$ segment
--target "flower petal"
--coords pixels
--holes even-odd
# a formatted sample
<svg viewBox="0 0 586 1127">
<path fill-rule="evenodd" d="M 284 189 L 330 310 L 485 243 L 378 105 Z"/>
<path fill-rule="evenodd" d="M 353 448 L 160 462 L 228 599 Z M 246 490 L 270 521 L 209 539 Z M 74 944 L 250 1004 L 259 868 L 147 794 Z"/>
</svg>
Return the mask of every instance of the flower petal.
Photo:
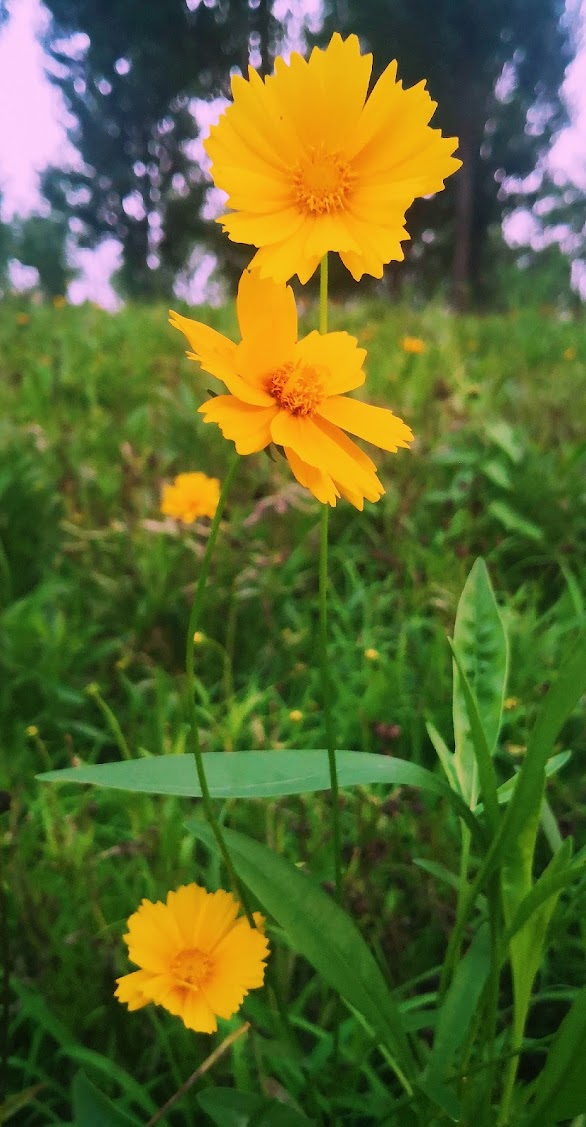
<svg viewBox="0 0 586 1127">
<path fill-rule="evenodd" d="M 271 434 L 274 442 L 285 447 L 290 447 L 303 461 L 329 475 L 336 483 L 340 483 L 349 489 L 361 491 L 367 496 L 373 492 L 377 493 L 378 482 L 374 472 L 365 470 L 360 458 L 354 456 L 354 450 L 364 458 L 361 451 L 335 428 L 330 428 L 329 433 L 320 424 L 318 417 L 312 418 L 292 415 L 285 411 L 280 411 L 271 423 Z"/>
<path fill-rule="evenodd" d="M 363 365 L 367 355 L 366 350 L 359 348 L 356 338 L 343 331 L 321 334 L 314 330 L 298 343 L 295 350 L 295 358 L 319 370 L 319 377 L 326 395 L 330 396 L 353 390 L 363 385 L 365 378 Z"/>
<path fill-rule="evenodd" d="M 277 338 L 279 348 L 286 357 L 297 341 L 298 325 L 297 312 L 294 295 L 291 287 L 276 283 L 269 279 L 263 279 L 257 272 L 245 270 L 240 279 L 237 297 L 237 312 L 240 329 L 243 341 L 250 337 L 265 343 L 270 340 L 272 346 Z"/>
<path fill-rule="evenodd" d="M 314 495 L 319 502 L 335 507 L 339 493 L 329 475 L 305 462 L 289 447 L 285 447 L 284 452 L 292 472 L 297 481 Z"/>
<path fill-rule="evenodd" d="M 185 317 L 171 310 L 169 314 L 169 323 L 174 327 L 180 330 L 186 336 L 193 351 L 192 358 L 197 360 L 203 369 L 223 381 L 227 375 L 234 371 L 233 359 L 235 354 L 236 346 L 233 342 L 207 325 Z"/>
<path fill-rule="evenodd" d="M 270 407 L 258 407 L 241 401 L 230 395 L 217 397 L 204 403 L 198 410 L 204 415 L 205 422 L 216 422 L 225 438 L 233 440 L 238 453 L 242 455 L 259 452 L 272 442 L 270 425 L 278 410 L 276 403 Z"/>
<path fill-rule="evenodd" d="M 396 452 L 399 447 L 408 447 L 413 440 L 412 430 L 389 409 L 375 406 L 343 396 L 333 396 L 323 401 L 317 409 L 317 413 L 332 424 L 389 452 Z"/>
</svg>

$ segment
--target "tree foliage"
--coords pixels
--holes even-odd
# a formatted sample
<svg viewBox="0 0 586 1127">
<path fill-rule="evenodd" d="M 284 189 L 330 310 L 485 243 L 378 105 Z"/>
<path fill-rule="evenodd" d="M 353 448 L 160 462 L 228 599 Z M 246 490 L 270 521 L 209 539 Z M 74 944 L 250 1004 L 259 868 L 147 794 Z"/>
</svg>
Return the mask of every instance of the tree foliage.
<svg viewBox="0 0 586 1127">
<path fill-rule="evenodd" d="M 433 201 L 418 201 L 409 213 L 409 229 L 412 235 L 411 262 L 416 267 L 418 255 L 423 259 L 428 278 L 435 282 L 451 271 L 454 289 L 461 302 L 469 292 L 479 297 L 489 280 L 489 232 L 517 202 L 505 189 L 508 178 L 520 180 L 534 170 L 566 116 L 559 91 L 570 54 L 570 30 L 561 0 L 422 0 L 325 0 L 325 25 L 320 39 L 328 38 L 333 30 L 358 34 L 363 44 L 373 50 L 377 75 L 393 57 L 399 59 L 399 74 L 408 86 L 426 78 L 431 95 L 439 104 L 433 121 L 445 134 L 458 136 L 463 167 Z"/>
<path fill-rule="evenodd" d="M 52 19 L 45 44 L 53 61 L 52 78 L 62 92 L 74 122 L 69 134 L 82 159 L 76 171 L 47 170 L 42 187 L 50 204 L 73 218 L 80 245 L 95 246 L 109 235 L 121 241 L 123 262 L 118 287 L 129 297 L 167 295 L 178 271 L 184 266 L 195 243 L 215 240 L 200 212 L 209 187 L 197 142 L 198 124 L 193 112 L 194 100 L 229 96 L 230 73 L 245 69 L 251 56 L 256 65 L 268 67 L 278 29 L 267 0 L 252 5 L 246 0 L 210 0 L 197 4 L 180 0 L 46 0 Z"/>
</svg>

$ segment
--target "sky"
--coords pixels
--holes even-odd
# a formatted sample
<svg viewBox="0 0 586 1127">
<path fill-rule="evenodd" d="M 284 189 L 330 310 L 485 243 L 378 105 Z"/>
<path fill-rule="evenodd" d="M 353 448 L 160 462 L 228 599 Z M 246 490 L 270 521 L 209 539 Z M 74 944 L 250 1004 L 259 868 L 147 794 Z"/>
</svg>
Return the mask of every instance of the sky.
<svg viewBox="0 0 586 1127">
<path fill-rule="evenodd" d="M 76 155 L 66 138 L 67 114 L 58 90 L 51 85 L 44 72 L 47 60 L 38 39 L 49 18 L 40 0 L 12 0 L 12 16 L 0 35 L 0 188 L 3 198 L 3 217 L 8 218 L 14 214 L 26 215 L 40 206 L 38 187 L 39 172 L 49 164 L 64 165 L 75 162 Z M 586 0 L 568 0 L 568 6 L 581 14 L 581 40 L 576 58 L 569 68 L 564 88 L 572 122 L 555 143 L 550 156 L 551 169 L 586 189 Z M 117 245 L 112 241 L 98 253 L 80 252 L 75 264 L 82 268 L 82 277 L 71 285 L 69 296 L 75 302 L 88 298 L 112 306 L 116 301 L 107 280 L 118 261 Z M 507 232 L 510 241 L 522 243 L 530 238 L 534 228 L 530 214 L 517 219 Z M 297 0 L 296 12 L 303 7 L 315 12 L 319 0 Z M 14 284 L 27 283 L 26 273 L 17 270 L 12 272 Z"/>
</svg>

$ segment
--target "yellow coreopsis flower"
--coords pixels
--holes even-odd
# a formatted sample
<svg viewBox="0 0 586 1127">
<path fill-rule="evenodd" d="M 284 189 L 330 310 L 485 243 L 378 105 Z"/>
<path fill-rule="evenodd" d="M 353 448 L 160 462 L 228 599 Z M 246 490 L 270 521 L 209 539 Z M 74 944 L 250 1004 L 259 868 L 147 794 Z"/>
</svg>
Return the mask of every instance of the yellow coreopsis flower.
<svg viewBox="0 0 586 1127">
<path fill-rule="evenodd" d="M 220 494 L 220 483 L 218 479 L 209 477 L 200 472 L 178 474 L 172 484 L 164 484 L 162 489 L 161 508 L 162 514 L 172 517 L 186 524 L 192 523 L 198 518 L 203 516 L 213 518 L 217 508 Z"/>
<path fill-rule="evenodd" d="M 237 309 L 242 341 L 237 345 L 206 325 L 171 312 L 171 323 L 185 334 L 193 351 L 187 355 L 224 383 L 230 394 L 215 397 L 198 408 L 207 422 L 216 422 L 226 438 L 233 440 L 239 454 L 255 453 L 273 443 L 282 447 L 295 478 L 320 501 L 334 506 L 341 495 L 361 510 L 365 498 L 376 502 L 384 492 L 373 462 L 343 431 L 347 431 L 391 453 L 413 441 L 412 430 L 389 410 L 348 398 L 344 393 L 360 387 L 366 378 L 362 367 L 367 353 L 358 347 L 356 339 L 345 332 L 313 333 L 298 341 L 297 309 L 291 288 L 259 277 L 258 273 L 245 271 L 238 288 Z"/>
<path fill-rule="evenodd" d="M 404 226 L 405 212 L 415 199 L 438 191 L 462 163 L 451 155 L 459 144 L 456 138 L 445 138 L 428 124 L 436 107 L 422 82 L 406 91 L 396 77 L 397 63 L 390 63 L 367 98 L 373 55 L 362 55 L 356 35 L 344 40 L 336 33 L 325 50 L 314 48 L 308 62 L 295 52 L 288 63 L 278 57 L 273 75 L 263 79 L 250 67 L 248 80 L 236 75 L 232 80 L 233 104 L 226 109 L 205 143 L 215 184 L 228 194 L 227 204 L 234 211 L 219 220 L 232 240 L 259 247 L 252 264 L 263 276 L 286 282 L 294 273 L 305 284 L 327 251 L 337 251 L 356 281 L 365 273 L 381 278 L 384 264 L 404 257 L 400 243 L 409 237 Z"/>
<path fill-rule="evenodd" d="M 422 339 L 414 337 L 406 336 L 401 339 L 401 347 L 403 351 L 409 354 L 423 354 L 426 350 L 426 344 Z"/>
<path fill-rule="evenodd" d="M 168 893 L 166 903 L 143 900 L 137 911 L 128 919 L 128 932 L 125 936 L 130 960 L 141 968 L 117 979 L 116 997 L 134 1011 L 153 1001 L 182 1019 L 187 1027 L 199 1032 L 213 1033 L 217 1028 L 217 1017 L 228 1019 L 239 1009 L 247 993 L 263 984 L 266 958 L 269 952 L 268 942 L 262 930 L 264 919 L 256 912 L 254 929 L 245 917 L 238 917 L 239 905 L 231 893 L 222 890 L 212 893 L 193 883 Z"/>
</svg>

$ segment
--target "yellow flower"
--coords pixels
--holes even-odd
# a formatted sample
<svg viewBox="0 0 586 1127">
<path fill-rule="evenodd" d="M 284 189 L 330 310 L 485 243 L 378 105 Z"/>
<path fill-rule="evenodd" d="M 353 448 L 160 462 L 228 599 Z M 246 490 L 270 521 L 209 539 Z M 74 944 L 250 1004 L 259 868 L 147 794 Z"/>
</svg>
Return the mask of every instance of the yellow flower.
<svg viewBox="0 0 586 1127">
<path fill-rule="evenodd" d="M 60 310 L 64 308 L 67 303 L 66 298 L 62 295 L 58 295 L 53 298 L 53 303 L 52 301 L 53 306 L 56 310 Z"/>
<path fill-rule="evenodd" d="M 422 339 L 414 337 L 406 336 L 401 339 L 401 347 L 404 352 L 412 354 L 423 354 L 426 350 L 426 344 Z"/>
<path fill-rule="evenodd" d="M 300 723 L 303 719 L 303 714 L 301 710 L 297 709 L 292 709 L 289 714 L 289 720 L 294 723 Z"/>
<path fill-rule="evenodd" d="M 576 357 L 577 352 L 575 347 L 571 346 L 564 350 L 563 356 L 566 361 L 573 361 Z"/>
<path fill-rule="evenodd" d="M 199 517 L 207 516 L 213 518 L 218 504 L 220 493 L 220 483 L 218 479 L 208 477 L 200 472 L 178 474 L 172 484 L 164 484 L 162 489 L 161 510 L 162 514 L 172 517 L 186 524 L 192 523 Z"/>
<path fill-rule="evenodd" d="M 519 702 L 517 698 L 513 697 L 507 697 L 504 702 L 504 708 L 509 711 L 515 709 L 519 706 Z"/>
<path fill-rule="evenodd" d="M 211 893 L 193 883 L 169 892 L 165 904 L 143 899 L 139 908 L 128 920 L 128 932 L 125 936 L 130 960 L 142 968 L 117 979 L 116 997 L 134 1011 L 153 1001 L 181 1019 L 187 1027 L 196 1031 L 212 1033 L 217 1029 L 217 1017 L 228 1019 L 237 1011 L 250 990 L 262 986 L 269 947 L 262 931 L 263 919 L 257 912 L 254 917 L 256 928 L 251 927 L 245 917 L 237 918 L 239 906 L 232 894 L 222 890 Z"/>
<path fill-rule="evenodd" d="M 23 312 L 21 312 L 16 315 L 16 321 L 17 325 L 23 326 L 29 323 L 30 318 L 28 314 Z"/>
<path fill-rule="evenodd" d="M 260 247 L 252 264 L 263 276 L 286 282 L 295 272 L 305 284 L 327 250 L 337 251 L 356 281 L 365 273 L 381 278 L 384 264 L 404 257 L 400 243 L 409 237 L 404 227 L 405 213 L 416 198 L 442 190 L 445 178 L 462 164 L 451 156 L 458 143 L 456 138 L 447 139 L 428 125 L 436 107 L 422 82 L 406 91 L 396 79 L 397 63 L 389 64 L 367 99 L 373 55 L 361 55 L 358 38 L 352 34 L 345 42 L 336 32 L 325 50 L 314 48 L 308 62 L 295 52 L 288 63 L 278 57 L 274 75 L 263 79 L 250 67 L 248 81 L 239 75 L 232 79 L 233 104 L 226 109 L 205 144 L 215 184 L 228 194 L 228 206 L 234 211 L 219 220 L 232 240 Z"/>
<path fill-rule="evenodd" d="M 366 353 L 358 347 L 356 339 L 344 332 L 321 334 L 314 331 L 301 340 L 297 340 L 297 312 L 291 287 L 261 279 L 257 272 L 244 272 L 238 289 L 237 310 L 242 339 L 237 345 L 206 325 L 171 312 L 171 324 L 185 334 L 193 350 L 188 356 L 225 384 L 231 394 L 214 397 L 199 408 L 206 422 L 217 422 L 225 438 L 233 440 L 239 454 L 259 452 L 272 442 L 282 447 L 295 478 L 321 502 L 333 505 L 341 495 L 361 510 L 365 498 L 376 502 L 384 492 L 373 463 L 341 428 L 390 452 L 407 446 L 414 438 L 409 427 L 389 410 L 353 400 L 342 394 L 361 386 L 366 378 L 362 369 Z"/>
<path fill-rule="evenodd" d="M 200 631 L 195 631 L 193 637 L 194 645 L 199 646 L 204 644 L 205 640 L 205 635 Z"/>
<path fill-rule="evenodd" d="M 364 652 L 364 656 L 368 661 L 372 662 L 376 662 L 379 658 L 379 653 L 374 647 L 368 647 Z"/>
</svg>

